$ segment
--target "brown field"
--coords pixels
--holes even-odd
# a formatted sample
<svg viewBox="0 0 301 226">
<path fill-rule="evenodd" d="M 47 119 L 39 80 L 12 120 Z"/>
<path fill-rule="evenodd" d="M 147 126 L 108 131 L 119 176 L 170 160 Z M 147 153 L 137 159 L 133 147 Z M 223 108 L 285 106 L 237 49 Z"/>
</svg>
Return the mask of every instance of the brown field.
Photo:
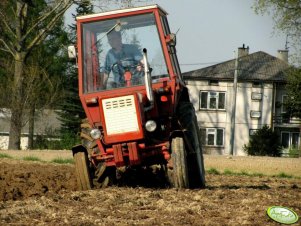
<svg viewBox="0 0 301 226">
<path fill-rule="evenodd" d="M 50 161 L 56 158 L 72 158 L 70 151 L 28 151 L 22 152 L 0 151 L 0 154 L 7 153 L 15 159 L 0 158 L 0 225 L 280 225 L 266 217 L 266 209 L 272 205 L 288 206 L 301 216 L 301 159 L 254 157 L 243 157 L 205 156 L 205 165 L 206 169 L 214 168 L 220 171 L 229 170 L 236 172 L 262 173 L 266 175 L 276 175 L 280 173 L 294 176 L 294 178 L 283 178 L 267 176 L 218 175 L 206 174 L 207 188 L 200 190 L 180 190 L 167 188 L 161 189 L 153 187 L 109 187 L 105 189 L 86 191 L 77 191 L 73 165 L 62 165 L 51 163 L 34 162 L 18 160 L 25 156 L 34 156 L 46 161 Z"/>
</svg>

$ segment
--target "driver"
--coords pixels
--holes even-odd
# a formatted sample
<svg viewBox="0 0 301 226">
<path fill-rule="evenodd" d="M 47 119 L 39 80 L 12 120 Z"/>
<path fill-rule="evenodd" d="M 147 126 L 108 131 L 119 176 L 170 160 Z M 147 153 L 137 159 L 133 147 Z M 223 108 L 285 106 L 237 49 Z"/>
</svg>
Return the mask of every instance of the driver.
<svg viewBox="0 0 301 226">
<path fill-rule="evenodd" d="M 112 71 L 113 75 L 113 82 L 112 86 L 121 86 L 125 83 L 124 76 L 124 72 L 129 69 L 132 74 L 132 81 L 139 79 L 139 77 L 143 76 L 142 67 L 142 61 L 143 57 L 137 46 L 133 44 L 123 44 L 122 41 L 121 32 L 113 30 L 107 34 L 108 42 L 112 48 L 107 53 L 104 65 L 104 87 L 106 87 L 108 80 L 109 75 Z"/>
</svg>

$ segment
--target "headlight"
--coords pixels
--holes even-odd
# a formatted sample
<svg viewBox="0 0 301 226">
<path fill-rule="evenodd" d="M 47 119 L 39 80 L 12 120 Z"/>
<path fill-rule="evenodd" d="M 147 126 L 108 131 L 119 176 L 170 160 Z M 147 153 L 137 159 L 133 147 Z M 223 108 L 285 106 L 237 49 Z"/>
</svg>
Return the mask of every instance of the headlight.
<svg viewBox="0 0 301 226">
<path fill-rule="evenodd" d="M 146 130 L 149 132 L 154 132 L 155 131 L 157 126 L 156 122 L 152 120 L 148 120 L 145 125 Z"/>
<path fill-rule="evenodd" d="M 91 137 L 94 139 L 99 139 L 101 137 L 101 133 L 99 129 L 92 129 L 90 133 Z"/>
</svg>

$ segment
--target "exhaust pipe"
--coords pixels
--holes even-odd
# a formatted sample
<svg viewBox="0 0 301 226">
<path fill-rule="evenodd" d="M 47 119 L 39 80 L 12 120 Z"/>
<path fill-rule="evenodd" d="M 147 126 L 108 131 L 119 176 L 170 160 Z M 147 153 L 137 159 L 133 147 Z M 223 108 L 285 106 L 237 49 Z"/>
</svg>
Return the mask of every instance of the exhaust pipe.
<svg viewBox="0 0 301 226">
<path fill-rule="evenodd" d="M 146 108 L 145 107 L 145 111 L 151 110 L 153 108 L 154 104 L 154 98 L 152 88 L 152 82 L 150 70 L 148 63 L 147 55 L 147 51 L 145 47 L 143 50 L 143 60 L 144 68 L 145 80 L 146 94 L 148 99 L 150 103 L 150 106 Z"/>
</svg>

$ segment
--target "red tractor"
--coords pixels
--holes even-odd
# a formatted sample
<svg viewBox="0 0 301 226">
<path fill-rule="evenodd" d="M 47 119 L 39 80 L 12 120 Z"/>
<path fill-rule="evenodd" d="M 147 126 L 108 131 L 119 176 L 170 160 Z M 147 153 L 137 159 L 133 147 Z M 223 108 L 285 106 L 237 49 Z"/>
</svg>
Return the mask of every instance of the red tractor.
<svg viewBox="0 0 301 226">
<path fill-rule="evenodd" d="M 205 175 L 202 151 L 200 141 L 200 136 L 194 109 L 189 99 L 188 91 L 182 77 L 176 53 L 176 37 L 170 30 L 167 19 L 167 12 L 157 5 L 124 9 L 77 17 L 77 58 L 79 78 L 79 95 L 87 117 L 81 126 L 81 134 L 82 144 L 72 148 L 74 158 L 77 178 L 79 189 L 85 190 L 95 187 L 104 187 L 121 179 L 126 172 L 132 170 L 155 169 L 165 177 L 171 186 L 178 188 L 201 188 L 205 186 Z M 68 51 L 74 54 L 75 48 L 70 47 Z M 146 174 L 143 179 L 148 179 Z"/>
</svg>

